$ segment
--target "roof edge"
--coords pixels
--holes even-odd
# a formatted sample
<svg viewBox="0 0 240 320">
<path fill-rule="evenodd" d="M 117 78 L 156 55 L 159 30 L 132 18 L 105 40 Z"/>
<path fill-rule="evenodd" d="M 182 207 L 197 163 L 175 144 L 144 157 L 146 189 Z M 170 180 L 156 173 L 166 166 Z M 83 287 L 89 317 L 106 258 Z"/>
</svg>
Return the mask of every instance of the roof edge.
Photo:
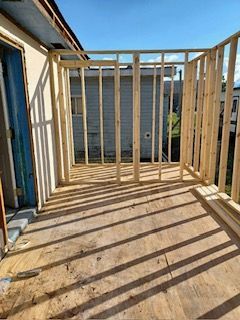
<svg viewBox="0 0 240 320">
<path fill-rule="evenodd" d="M 77 37 L 68 24 L 62 14 L 55 1 L 53 0 L 33 0 L 33 1 L 38 8 L 42 11 L 44 10 L 45 14 L 49 17 L 52 23 L 55 28 L 58 27 L 59 31 L 60 29 L 61 34 L 67 41 L 74 51 L 75 50 L 80 50 L 84 51 L 84 49 L 81 44 Z M 83 59 L 86 60 L 90 58 L 85 54 L 86 55 L 82 55 Z"/>
</svg>

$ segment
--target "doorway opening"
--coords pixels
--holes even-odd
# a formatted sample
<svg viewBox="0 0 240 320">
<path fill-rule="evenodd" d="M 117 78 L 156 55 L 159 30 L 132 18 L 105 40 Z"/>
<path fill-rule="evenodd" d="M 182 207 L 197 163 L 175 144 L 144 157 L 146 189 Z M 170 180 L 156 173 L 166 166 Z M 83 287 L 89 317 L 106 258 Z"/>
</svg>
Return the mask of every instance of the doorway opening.
<svg viewBox="0 0 240 320">
<path fill-rule="evenodd" d="M 8 223 L 21 207 L 36 207 L 36 202 L 35 183 L 34 179 L 33 164 L 29 125 L 29 117 L 27 108 L 25 87 L 24 82 L 23 65 L 22 54 L 20 50 L 5 43 L 0 41 L 0 131 L 0 169 L 3 191 L 3 195 L 6 212 L 6 219 Z"/>
</svg>

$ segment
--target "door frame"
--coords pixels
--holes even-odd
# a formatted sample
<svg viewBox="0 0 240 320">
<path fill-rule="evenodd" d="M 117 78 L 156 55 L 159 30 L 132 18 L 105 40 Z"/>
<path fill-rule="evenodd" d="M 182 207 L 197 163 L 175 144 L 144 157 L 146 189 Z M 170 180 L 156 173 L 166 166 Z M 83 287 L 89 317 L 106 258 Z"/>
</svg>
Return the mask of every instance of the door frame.
<svg viewBox="0 0 240 320">
<path fill-rule="evenodd" d="M 26 110 L 27 119 L 29 135 L 29 140 L 30 144 L 33 174 L 34 186 L 34 191 L 36 200 L 36 204 L 38 207 L 39 200 L 37 179 L 35 157 L 32 128 L 31 124 L 30 107 L 30 103 L 28 91 L 28 85 L 26 67 L 26 63 L 24 45 L 21 43 L 10 37 L 1 31 L 0 32 L 0 40 L 4 43 L 13 47 L 19 50 L 21 58 L 21 65 L 23 79 L 24 95 Z"/>
<path fill-rule="evenodd" d="M 16 191 L 16 181 L 15 170 L 14 166 L 13 153 L 11 141 L 11 136 L 7 135 L 6 133 L 5 137 L 7 141 L 7 147 L 9 156 L 10 168 L 10 172 L 13 190 L 12 191 L 14 195 L 13 197 L 14 199 L 14 208 L 18 208 L 19 204 L 18 201 L 18 197 Z M 5 129 L 6 132 L 9 132 L 10 128 L 9 118 L 7 105 L 7 101 L 5 84 L 3 74 L 3 69 L 2 62 L 0 59 L 0 88 L 2 100 L 3 114 Z"/>
</svg>

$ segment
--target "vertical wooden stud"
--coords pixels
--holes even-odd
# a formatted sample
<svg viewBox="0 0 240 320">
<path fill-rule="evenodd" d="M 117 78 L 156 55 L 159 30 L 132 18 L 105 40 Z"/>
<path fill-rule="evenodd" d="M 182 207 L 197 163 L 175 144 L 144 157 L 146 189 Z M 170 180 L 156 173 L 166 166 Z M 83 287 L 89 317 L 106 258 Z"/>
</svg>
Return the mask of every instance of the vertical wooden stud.
<svg viewBox="0 0 240 320">
<path fill-rule="evenodd" d="M 59 109 L 58 107 L 59 105 L 57 95 L 58 97 L 57 90 L 59 87 L 57 80 L 57 68 L 54 67 L 57 66 L 59 59 L 57 55 L 55 54 L 49 53 L 50 66 L 49 70 L 50 74 L 51 98 L 53 111 L 54 126 L 55 132 L 55 139 L 57 159 L 58 176 L 58 180 L 59 182 L 64 180 L 63 164 L 61 150 L 60 138 L 61 130 L 61 125 L 59 121 L 60 117 L 59 113 Z"/>
<path fill-rule="evenodd" d="M 103 165 L 104 163 L 104 134 L 103 129 L 104 131 L 103 122 L 103 103 L 102 86 L 102 68 L 103 67 L 99 66 L 99 112 L 100 130 L 100 137 L 101 155 L 101 161 Z"/>
<path fill-rule="evenodd" d="M 121 132 L 120 111 L 120 73 L 119 64 L 120 63 L 116 62 L 115 69 L 115 74 L 114 79 L 115 91 L 114 89 L 115 95 L 115 137 L 116 157 L 116 179 L 117 183 L 121 183 Z"/>
<path fill-rule="evenodd" d="M 157 72 L 156 65 L 154 65 L 153 82 L 153 92 L 152 103 L 153 101 L 152 108 L 152 153 L 151 160 L 153 164 L 155 160 L 155 134 L 156 112 L 156 78 Z"/>
<path fill-rule="evenodd" d="M 203 107 L 203 114 L 202 123 L 201 142 L 200 161 L 200 175 L 201 179 L 204 179 L 206 170 L 206 164 L 205 160 L 206 154 L 205 155 L 206 148 L 205 148 L 207 136 L 207 116 L 208 106 L 207 108 L 209 92 L 210 70 L 210 65 L 211 55 L 210 50 L 207 54 L 206 63 L 206 72 L 204 84 L 204 88 Z"/>
<path fill-rule="evenodd" d="M 232 186 L 231 195 L 232 199 L 236 202 L 239 202 L 240 192 L 240 104 L 238 100 L 238 114 L 236 132 L 235 145 L 234 156 L 234 160 L 232 178 Z"/>
<path fill-rule="evenodd" d="M 134 180 L 139 182 L 140 178 L 140 56 L 137 52 L 133 56 L 133 158 Z"/>
<path fill-rule="evenodd" d="M 173 106 L 174 88 L 174 72 L 175 68 L 174 65 L 172 65 L 171 70 L 171 81 L 170 98 L 169 115 L 169 122 L 168 139 L 168 162 L 171 163 L 171 159 L 172 147 L 171 149 L 172 141 L 172 133 L 173 115 Z"/>
<path fill-rule="evenodd" d="M 198 82 L 197 101 L 196 124 L 195 132 L 194 149 L 194 162 L 193 164 L 194 170 L 196 173 L 199 169 L 200 146 L 200 138 L 201 134 L 202 118 L 203 103 L 204 85 L 204 74 L 205 56 L 200 57 L 199 66 L 199 78 Z"/>
<path fill-rule="evenodd" d="M 67 121 L 69 146 L 70 157 L 70 161 L 71 165 L 74 165 L 75 163 L 74 144 L 73 137 L 73 130 L 72 117 L 71 98 L 70 86 L 69 69 L 65 69 L 64 72 L 65 87 L 66 97 L 66 107 Z"/>
<path fill-rule="evenodd" d="M 211 149 L 212 129 L 213 121 L 215 116 L 213 112 L 214 112 L 214 99 L 215 91 L 216 69 L 216 49 L 212 49 L 210 55 L 210 66 L 209 73 L 210 71 L 209 78 L 208 89 L 207 110 L 206 132 L 205 149 L 205 159 L 204 157 L 205 165 L 204 175 L 203 179 L 205 180 L 209 180 L 210 174 L 210 153 Z"/>
<path fill-rule="evenodd" d="M 69 164 L 70 162 L 68 148 L 68 140 L 67 136 L 68 136 L 67 130 L 66 115 L 66 102 L 64 94 L 63 83 L 63 67 L 61 67 L 59 63 L 60 62 L 60 58 L 58 55 L 58 72 L 59 92 L 59 101 L 60 113 L 61 125 L 62 143 L 63 157 L 64 177 L 66 182 L 70 182 L 70 169 Z"/>
<path fill-rule="evenodd" d="M 189 115 L 188 134 L 188 143 L 187 150 L 188 152 L 187 157 L 187 161 L 190 166 L 192 165 L 193 153 L 193 142 L 194 130 L 195 116 L 196 100 L 197 80 L 196 78 L 197 74 L 197 61 L 193 61 L 192 64 L 191 76 L 191 80 L 189 96 L 190 100 L 189 107 Z"/>
<path fill-rule="evenodd" d="M 86 102 L 86 98 L 85 81 L 85 76 L 84 69 L 82 66 L 81 71 L 81 84 L 82 102 L 82 110 L 83 126 L 84 142 L 85 160 L 85 164 L 88 164 L 88 141 L 87 124 L 87 117 Z"/>
<path fill-rule="evenodd" d="M 225 97 L 224 110 L 224 114 L 222 134 L 221 151 L 220 158 L 219 175 L 219 179 L 218 184 L 219 192 L 225 192 L 226 177 L 227 167 L 228 154 L 229 144 L 230 126 L 232 107 L 233 88 L 234 82 L 234 76 L 236 59 L 238 39 L 237 37 L 231 39 L 230 46 L 229 60 L 227 78 L 226 90 Z"/>
<path fill-rule="evenodd" d="M 185 121 L 186 113 L 186 92 L 188 73 L 188 52 L 185 52 L 184 72 L 184 79 L 183 90 L 182 101 L 181 120 L 181 130 L 180 149 L 180 179 L 183 180 L 183 173 L 185 162 L 186 142 L 185 128 L 186 120 Z"/>
<path fill-rule="evenodd" d="M 159 180 L 161 180 L 162 170 L 162 141 L 163 135 L 162 137 L 163 131 L 163 117 L 164 99 L 164 74 L 165 70 L 164 61 L 164 53 L 162 53 L 161 56 L 161 67 L 160 84 L 160 88 L 159 107 L 159 128 L 158 147 L 158 152 L 159 170 Z"/>
<path fill-rule="evenodd" d="M 188 150 L 189 142 L 188 144 L 189 139 L 189 135 L 191 114 L 191 103 L 192 83 L 192 76 L 193 62 L 189 62 L 187 68 L 186 80 L 184 77 L 184 81 L 186 82 L 185 93 L 184 101 L 185 107 L 184 112 L 185 110 L 184 117 L 184 126 L 183 130 L 184 134 L 184 156 L 183 154 L 184 165 L 186 165 L 188 161 Z"/>
<path fill-rule="evenodd" d="M 216 77 L 215 86 L 215 90 L 213 106 L 213 114 L 214 114 L 212 126 L 211 141 L 210 161 L 209 176 L 209 181 L 212 185 L 215 181 L 216 168 L 217 150 L 218 135 L 219 129 L 220 107 L 221 102 L 222 82 L 223 61 L 224 53 L 224 47 L 219 47 L 221 48 L 218 48 L 217 60 Z"/>
</svg>

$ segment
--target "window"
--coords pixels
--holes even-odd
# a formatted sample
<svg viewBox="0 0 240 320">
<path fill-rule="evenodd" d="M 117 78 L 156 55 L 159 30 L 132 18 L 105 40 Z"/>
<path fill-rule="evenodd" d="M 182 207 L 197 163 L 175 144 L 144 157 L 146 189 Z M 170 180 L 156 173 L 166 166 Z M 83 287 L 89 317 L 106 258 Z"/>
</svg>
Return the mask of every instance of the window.
<svg viewBox="0 0 240 320">
<path fill-rule="evenodd" d="M 232 113 L 235 113 L 237 111 L 238 97 L 234 97 L 233 100 L 232 109 Z"/>
<path fill-rule="evenodd" d="M 82 97 L 80 96 L 76 96 L 78 97 L 71 97 L 71 98 L 72 114 L 75 115 L 82 115 Z"/>
</svg>

